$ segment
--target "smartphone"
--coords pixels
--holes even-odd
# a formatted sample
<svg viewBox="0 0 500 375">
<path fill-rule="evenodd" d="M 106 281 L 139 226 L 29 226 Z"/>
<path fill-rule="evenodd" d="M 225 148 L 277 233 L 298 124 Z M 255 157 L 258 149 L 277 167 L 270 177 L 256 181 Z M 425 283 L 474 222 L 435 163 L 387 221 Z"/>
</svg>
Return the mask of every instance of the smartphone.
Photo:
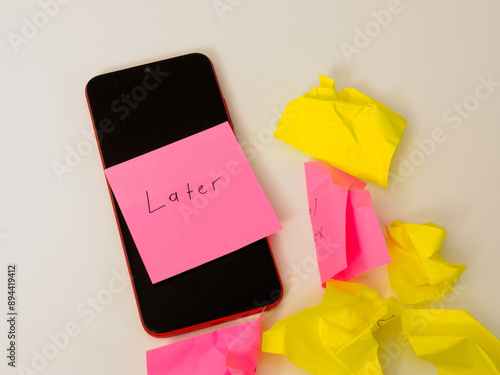
<svg viewBox="0 0 500 375">
<path fill-rule="evenodd" d="M 86 85 L 86 95 L 100 151 L 103 168 L 108 168 L 228 121 L 233 128 L 211 61 L 204 54 L 194 53 L 95 76 Z M 155 336 L 172 335 L 261 311 L 266 305 L 269 309 L 278 303 L 282 295 L 282 285 L 268 241 L 264 238 L 226 255 L 157 283 L 152 283 L 112 191 L 108 185 L 129 270 L 141 320 L 146 331 Z"/>
</svg>

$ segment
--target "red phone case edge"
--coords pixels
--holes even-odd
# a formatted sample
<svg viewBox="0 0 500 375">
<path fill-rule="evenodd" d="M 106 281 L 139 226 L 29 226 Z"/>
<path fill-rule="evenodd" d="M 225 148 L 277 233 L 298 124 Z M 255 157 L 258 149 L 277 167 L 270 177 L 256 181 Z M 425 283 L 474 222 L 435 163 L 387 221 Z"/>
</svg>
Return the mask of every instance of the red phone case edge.
<svg viewBox="0 0 500 375">
<path fill-rule="evenodd" d="M 271 255 L 278 277 L 280 283 L 281 293 L 277 301 L 272 304 L 225 317 L 198 324 L 180 329 L 164 333 L 156 333 L 149 330 L 144 323 L 139 304 L 134 284 L 131 278 L 131 283 L 141 323 L 146 332 L 154 337 L 166 337 L 183 334 L 194 330 L 204 328 L 209 326 L 244 317 L 258 313 L 265 309 L 271 309 L 279 303 L 283 297 L 283 285 L 268 238 L 266 237 L 271 254 Z M 112 198 L 112 194 L 110 186 L 106 179 L 108 191 L 113 208 L 115 218 L 120 237 L 120 239 L 125 257 L 130 279 L 131 277 L 131 271 L 121 231 L 116 212 L 116 208 Z M 87 92 L 87 87 L 85 87 L 85 95 L 93 127 L 94 135 L 95 135 L 103 170 L 105 169 L 104 161 L 98 140 L 98 137 L 93 117 L 91 114 L 91 110 Z M 227 114 L 230 125 L 234 133 L 234 128 L 226 102 L 222 93 L 218 79 L 212 61 L 207 57 L 210 62 L 215 79 Z"/>
</svg>

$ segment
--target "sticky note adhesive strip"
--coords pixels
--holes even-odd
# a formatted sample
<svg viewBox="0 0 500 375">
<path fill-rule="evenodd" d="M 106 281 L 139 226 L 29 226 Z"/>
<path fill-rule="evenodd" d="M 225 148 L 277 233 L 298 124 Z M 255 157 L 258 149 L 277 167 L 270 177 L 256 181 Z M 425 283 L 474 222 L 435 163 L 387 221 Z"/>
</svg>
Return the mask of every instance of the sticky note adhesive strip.
<svg viewBox="0 0 500 375">
<path fill-rule="evenodd" d="M 326 162 L 333 166 L 358 178 L 372 181 L 386 188 L 389 169 L 392 157 L 406 126 L 406 120 L 401 116 L 381 103 L 352 88 L 346 88 L 336 93 L 333 79 L 320 75 L 320 87 L 316 87 L 308 93 L 288 103 L 278 123 L 274 136 L 306 153 Z"/>
</svg>

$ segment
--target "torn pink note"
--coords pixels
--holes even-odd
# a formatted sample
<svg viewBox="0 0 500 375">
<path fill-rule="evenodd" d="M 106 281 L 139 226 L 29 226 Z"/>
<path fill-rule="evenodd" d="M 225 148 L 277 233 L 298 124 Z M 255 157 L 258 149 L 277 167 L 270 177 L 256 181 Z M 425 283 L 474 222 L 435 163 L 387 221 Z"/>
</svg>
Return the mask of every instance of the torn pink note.
<svg viewBox="0 0 500 375">
<path fill-rule="evenodd" d="M 385 241 L 373 207 L 369 191 L 365 189 L 366 183 L 321 161 L 305 162 L 305 167 L 309 207 L 321 281 L 323 286 L 329 278 L 347 281 L 373 268 L 386 264 L 391 261 Z"/>
<path fill-rule="evenodd" d="M 258 319 L 249 323 L 223 329 L 155 349 L 146 352 L 147 362 L 147 375 L 246 375 L 255 374 L 261 345 L 261 338 L 262 312 Z"/>
</svg>

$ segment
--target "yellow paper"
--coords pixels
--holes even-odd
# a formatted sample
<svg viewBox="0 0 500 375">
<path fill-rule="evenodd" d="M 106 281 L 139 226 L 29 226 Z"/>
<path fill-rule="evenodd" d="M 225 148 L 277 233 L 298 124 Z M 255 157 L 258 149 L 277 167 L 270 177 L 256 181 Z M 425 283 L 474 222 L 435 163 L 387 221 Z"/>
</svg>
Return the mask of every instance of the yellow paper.
<svg viewBox="0 0 500 375">
<path fill-rule="evenodd" d="M 268 331 L 264 332 L 262 350 L 267 352 L 286 355 L 291 362 L 314 375 L 367 375 L 383 374 L 377 356 L 378 343 L 372 335 L 374 331 L 400 314 L 401 304 L 393 296 L 383 301 L 378 292 L 363 284 L 333 280 L 327 280 L 324 300 L 317 306 L 305 309 L 298 313 L 279 321 Z"/>
<path fill-rule="evenodd" d="M 418 356 L 436 365 L 439 375 L 500 375 L 500 341 L 467 312 L 462 310 L 417 310 L 405 309 L 402 313 L 402 326 L 403 332 L 407 333 L 411 344 Z"/>
<path fill-rule="evenodd" d="M 352 88 L 346 88 L 336 93 L 333 79 L 320 75 L 320 87 L 315 87 L 311 92 L 288 103 L 278 123 L 274 136 L 279 139 L 358 178 L 372 181 L 386 188 L 391 159 L 399 142 L 407 122 L 404 118 L 381 103 Z"/>
<path fill-rule="evenodd" d="M 386 227 L 388 238 L 387 243 L 392 262 L 388 267 L 390 284 L 400 301 L 405 304 L 415 304 L 423 301 L 438 300 L 452 290 L 466 267 L 465 265 L 449 263 L 445 261 L 443 257 L 437 253 L 446 237 L 445 229 L 432 223 L 422 224 L 410 224 L 395 220 L 390 227 Z"/>
</svg>

